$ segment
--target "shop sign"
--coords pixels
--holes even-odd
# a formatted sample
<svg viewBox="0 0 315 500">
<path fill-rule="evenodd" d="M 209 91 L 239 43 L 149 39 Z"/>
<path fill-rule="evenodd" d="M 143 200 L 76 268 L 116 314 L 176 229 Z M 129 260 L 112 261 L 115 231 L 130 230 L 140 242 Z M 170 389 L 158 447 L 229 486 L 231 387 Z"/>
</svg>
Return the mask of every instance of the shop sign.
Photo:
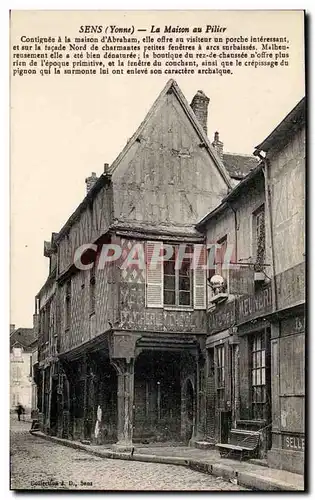
<svg viewBox="0 0 315 500">
<path fill-rule="evenodd" d="M 231 326 L 235 324 L 235 303 L 234 301 L 223 305 L 217 308 L 214 312 L 210 312 L 208 315 L 208 331 L 211 335 L 219 331 L 227 329 Z"/>
<path fill-rule="evenodd" d="M 282 448 L 287 449 L 298 451 L 304 451 L 305 445 L 305 437 L 300 435 L 282 435 Z"/>
<path fill-rule="evenodd" d="M 272 301 L 271 282 L 262 289 L 257 292 L 253 295 L 245 296 L 241 297 L 238 301 L 238 322 L 242 323 L 271 312 L 272 308 Z"/>
</svg>

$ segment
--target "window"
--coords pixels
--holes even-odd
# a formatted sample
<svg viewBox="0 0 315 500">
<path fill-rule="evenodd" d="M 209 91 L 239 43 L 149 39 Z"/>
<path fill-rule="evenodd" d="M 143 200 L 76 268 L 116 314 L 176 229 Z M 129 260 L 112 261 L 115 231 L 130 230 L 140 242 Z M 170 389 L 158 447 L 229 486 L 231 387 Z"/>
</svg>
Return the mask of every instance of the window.
<svg viewBox="0 0 315 500">
<path fill-rule="evenodd" d="M 95 311 L 95 302 L 96 284 L 95 269 L 95 265 L 93 265 L 93 266 L 90 270 L 90 297 L 89 301 L 90 305 L 90 314 L 94 313 Z"/>
<path fill-rule="evenodd" d="M 71 324 L 71 280 L 68 280 L 66 283 L 66 288 L 65 307 L 65 329 L 69 329 Z"/>
<path fill-rule="evenodd" d="M 256 264 L 257 270 L 261 270 L 265 261 L 265 208 L 262 204 L 253 214 L 253 249 L 254 263 Z"/>
<path fill-rule="evenodd" d="M 251 347 L 251 381 L 252 403 L 252 418 L 259 420 L 264 418 L 264 406 L 266 402 L 266 361 L 265 338 L 264 332 L 260 334 L 257 334 L 253 337 Z"/>
<path fill-rule="evenodd" d="M 16 359 L 20 359 L 22 356 L 22 349 L 20 348 L 13 347 L 13 357 Z"/>
<path fill-rule="evenodd" d="M 206 279 L 205 258 L 205 246 L 201 244 L 178 244 L 174 245 L 155 241 L 148 241 L 146 244 L 146 307 L 154 308 L 173 307 L 202 309 L 206 309 Z M 168 258 L 164 260 L 160 257 L 164 255 Z"/>
<path fill-rule="evenodd" d="M 12 381 L 15 382 L 20 382 L 22 378 L 22 373 L 21 369 L 18 364 L 15 364 L 11 365 L 11 373 Z"/>
<path fill-rule="evenodd" d="M 216 251 L 216 273 L 220 275 L 226 279 L 227 279 L 227 265 L 225 262 L 226 253 L 227 249 L 227 236 L 222 237 L 219 241 L 218 239 Z"/>
<path fill-rule="evenodd" d="M 48 302 L 45 307 L 44 310 L 44 326 L 43 337 L 44 343 L 45 343 L 49 341 L 50 323 L 50 303 Z"/>
<path fill-rule="evenodd" d="M 185 254 L 190 254 L 190 256 L 183 258 L 181 265 L 175 266 L 178 253 L 178 246 L 173 246 L 173 252 L 172 257 L 164 262 L 164 305 L 177 306 L 192 306 L 192 273 L 191 269 L 192 253 L 192 245 L 186 245 Z"/>
<path fill-rule="evenodd" d="M 228 273 L 229 271 L 228 266 L 229 262 L 226 261 L 228 257 L 227 252 L 227 234 L 224 237 L 218 240 L 216 244 L 211 245 L 208 249 L 208 278 L 209 282 L 213 275 L 218 275 L 224 277 L 224 283 L 220 292 L 226 292 L 228 287 Z M 210 289 L 210 297 L 215 293 L 214 289 Z"/>
<path fill-rule="evenodd" d="M 216 382 L 217 396 L 218 404 L 221 406 L 224 402 L 225 375 L 225 362 L 224 349 L 224 345 L 221 345 L 216 347 Z"/>
</svg>

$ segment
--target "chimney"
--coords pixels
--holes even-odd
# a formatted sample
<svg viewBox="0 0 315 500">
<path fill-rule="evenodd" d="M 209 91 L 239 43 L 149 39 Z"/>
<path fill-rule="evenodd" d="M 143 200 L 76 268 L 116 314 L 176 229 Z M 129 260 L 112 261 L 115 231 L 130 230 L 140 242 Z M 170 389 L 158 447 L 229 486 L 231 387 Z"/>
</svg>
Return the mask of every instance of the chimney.
<svg viewBox="0 0 315 500">
<path fill-rule="evenodd" d="M 215 132 L 214 136 L 214 140 L 212 143 L 212 145 L 216 151 L 221 160 L 223 160 L 223 144 L 219 139 L 219 132 Z"/>
<path fill-rule="evenodd" d="M 90 177 L 89 177 L 85 179 L 86 187 L 86 192 L 88 193 L 92 187 L 98 179 L 95 172 L 92 172 Z"/>
<path fill-rule="evenodd" d="M 207 130 L 208 110 L 208 106 L 210 99 L 205 95 L 203 91 L 200 90 L 199 89 L 193 98 L 191 103 L 191 107 L 195 114 L 198 120 L 207 135 Z"/>
</svg>

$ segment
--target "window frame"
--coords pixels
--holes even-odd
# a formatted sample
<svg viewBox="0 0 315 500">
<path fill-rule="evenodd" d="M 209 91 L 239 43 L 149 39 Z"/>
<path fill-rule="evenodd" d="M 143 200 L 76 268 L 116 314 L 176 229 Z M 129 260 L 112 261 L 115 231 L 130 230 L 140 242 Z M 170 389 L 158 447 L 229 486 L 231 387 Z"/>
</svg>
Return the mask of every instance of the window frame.
<svg viewBox="0 0 315 500">
<path fill-rule="evenodd" d="M 215 369 L 216 391 L 216 396 L 219 407 L 224 404 L 225 392 L 225 360 L 226 362 L 225 355 L 225 344 L 220 344 L 215 346 Z"/>
<path fill-rule="evenodd" d="M 190 247 L 191 258 L 186 260 L 190 260 L 189 267 L 189 272 L 188 276 L 180 276 L 180 269 L 176 269 L 176 262 L 177 254 L 179 246 L 184 243 L 179 244 L 175 243 L 165 243 L 173 247 L 173 254 L 172 259 L 168 259 L 167 261 L 163 262 L 163 308 L 169 308 L 192 309 L 194 306 L 194 300 L 193 296 L 194 286 L 194 275 L 192 267 L 192 261 L 194 254 L 194 248 L 193 244 L 185 243 L 185 253 Z M 180 278 L 185 278 L 185 277 L 189 278 L 189 290 L 180 290 Z M 175 303 L 165 303 L 165 292 L 174 292 L 175 299 Z M 189 304 L 180 304 L 180 292 L 187 294 L 189 294 L 190 298 Z M 169 288 L 165 288 L 165 278 L 174 276 L 174 289 Z M 165 267 L 169 262 L 174 262 L 174 274 L 165 274 Z"/>
<path fill-rule="evenodd" d="M 228 240 L 228 235 L 226 234 L 217 240 L 215 244 L 214 267 L 212 267 L 207 270 L 207 274 L 208 282 L 210 282 L 211 277 L 217 274 L 221 275 L 225 280 L 225 293 L 229 294 L 229 269 L 222 269 L 222 265 L 224 264 L 226 252 L 227 252 Z M 213 245 L 209 245 L 211 246 L 207 248 L 207 263 L 213 264 L 209 261 L 210 257 L 210 253 L 212 252 Z M 209 298 L 211 298 L 215 295 L 213 291 L 209 284 L 208 289 L 210 295 Z M 221 260 L 223 244 L 225 244 L 225 251 L 222 259 Z M 221 262 L 217 262 L 218 256 L 219 254 Z"/>
<path fill-rule="evenodd" d="M 267 372 L 266 362 L 267 363 L 266 335 L 264 330 L 262 330 L 253 334 L 250 339 L 250 384 L 251 406 L 251 415 L 254 420 L 264 420 L 264 415 L 267 402 L 267 382 L 266 378 Z"/>
</svg>

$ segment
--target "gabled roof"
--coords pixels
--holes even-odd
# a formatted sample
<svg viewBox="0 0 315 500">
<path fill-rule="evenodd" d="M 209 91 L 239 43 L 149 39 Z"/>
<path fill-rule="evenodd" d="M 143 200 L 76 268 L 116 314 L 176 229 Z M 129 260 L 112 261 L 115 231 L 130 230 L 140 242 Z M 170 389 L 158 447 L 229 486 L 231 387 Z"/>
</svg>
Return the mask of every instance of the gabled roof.
<svg viewBox="0 0 315 500">
<path fill-rule="evenodd" d="M 19 328 L 15 330 L 10 334 L 10 347 L 11 349 L 14 345 L 18 344 L 26 348 L 28 347 L 33 343 L 34 339 L 34 335 L 33 328 Z"/>
<path fill-rule="evenodd" d="M 235 153 L 223 153 L 223 163 L 231 178 L 238 180 L 244 179 L 249 172 L 256 167 L 259 161 L 255 156 Z"/>
<path fill-rule="evenodd" d="M 141 135 L 145 126 L 165 96 L 172 91 L 175 94 L 183 109 L 200 138 L 201 143 L 204 145 L 217 168 L 227 185 L 229 189 L 233 188 L 230 176 L 222 161 L 211 144 L 207 136 L 191 107 L 174 79 L 170 79 L 165 86 L 151 107 L 146 116 L 134 134 L 128 141 L 123 149 L 104 174 L 102 174 L 94 184 L 83 200 L 64 225 L 58 234 L 54 233 L 54 242 L 57 243 L 70 228 L 84 210 L 88 204 L 96 195 L 106 182 L 111 182 L 111 175 L 132 146 L 135 142 L 140 140 Z"/>
<path fill-rule="evenodd" d="M 288 114 L 280 123 L 269 135 L 266 139 L 255 148 L 256 150 L 261 151 L 267 152 L 276 144 L 282 144 L 294 131 L 299 129 L 305 123 L 306 117 L 306 100 L 304 96 L 299 102 Z"/>
<path fill-rule="evenodd" d="M 228 187 L 232 190 L 232 185 L 230 177 L 222 161 L 211 144 L 204 130 L 184 95 L 174 79 L 170 79 L 151 107 L 146 116 L 134 134 L 127 143 L 121 152 L 109 168 L 109 172 L 113 173 L 135 142 L 141 140 L 141 135 L 146 125 L 166 95 L 173 92 L 198 135 L 202 144 L 204 145 L 218 170 Z"/>
</svg>

